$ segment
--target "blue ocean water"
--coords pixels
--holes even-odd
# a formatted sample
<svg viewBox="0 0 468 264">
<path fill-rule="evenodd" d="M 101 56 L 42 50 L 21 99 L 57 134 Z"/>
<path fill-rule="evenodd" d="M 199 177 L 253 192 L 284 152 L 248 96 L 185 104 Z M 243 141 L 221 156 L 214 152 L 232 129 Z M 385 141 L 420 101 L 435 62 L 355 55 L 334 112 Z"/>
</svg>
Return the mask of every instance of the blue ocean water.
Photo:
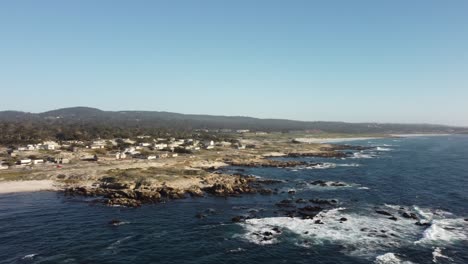
<svg viewBox="0 0 468 264">
<path fill-rule="evenodd" d="M 293 158 L 313 162 L 325 162 L 324 166 L 289 168 L 228 168 L 232 172 L 242 169 L 243 173 L 271 179 L 279 179 L 283 182 L 268 186 L 280 190 L 278 196 L 244 195 L 240 197 L 222 198 L 210 197 L 180 200 L 134 208 L 107 207 L 89 204 L 86 199 L 65 197 L 59 193 L 45 192 L 0 195 L 0 263 L 468 263 L 468 167 L 468 136 L 438 136 L 356 141 L 349 144 L 372 146 L 369 150 L 355 152 L 353 157 L 343 159 Z M 274 205 L 283 199 L 301 200 L 316 199 L 333 199 L 337 201 L 336 206 L 327 209 L 318 216 L 324 224 L 316 224 L 314 220 L 286 217 L 282 208 Z M 312 185 L 317 180 L 344 182 L 345 186 L 333 187 Z M 415 225 L 416 220 L 402 217 L 401 211 L 414 213 L 426 226 Z M 241 215 L 254 217 L 244 223 L 233 223 L 230 218 Z M 376 210 L 383 210 L 395 216 L 397 220 L 391 220 L 388 216 L 376 213 Z M 123 225 L 115 226 L 107 224 L 112 219 L 123 220 Z M 195 217 L 199 212 L 207 216 L 202 219 Z M 273 233 L 265 240 L 264 232 Z"/>
</svg>

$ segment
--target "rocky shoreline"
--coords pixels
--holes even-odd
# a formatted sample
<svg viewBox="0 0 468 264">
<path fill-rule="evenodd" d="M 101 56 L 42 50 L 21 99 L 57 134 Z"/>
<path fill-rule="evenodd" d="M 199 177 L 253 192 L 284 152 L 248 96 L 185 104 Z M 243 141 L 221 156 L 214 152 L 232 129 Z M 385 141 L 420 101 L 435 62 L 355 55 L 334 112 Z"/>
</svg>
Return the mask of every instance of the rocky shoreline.
<svg viewBox="0 0 468 264">
<path fill-rule="evenodd" d="M 139 186 L 133 183 L 113 182 L 109 182 L 108 179 L 104 178 L 90 186 L 71 186 L 64 189 L 63 191 L 66 196 L 73 196 L 96 197 L 91 203 L 98 203 L 113 206 L 138 207 L 143 204 L 158 203 L 165 202 L 171 200 L 182 199 L 190 197 L 202 197 L 209 195 L 220 197 L 237 196 L 243 194 L 252 194 L 256 193 L 265 194 L 273 194 L 272 190 L 263 187 L 263 185 L 269 183 L 257 182 L 255 177 L 238 175 L 213 174 L 208 177 L 200 179 L 199 184 L 195 184 L 187 187 L 173 187 L 163 184 L 159 186 L 155 186 L 149 185 Z"/>
</svg>

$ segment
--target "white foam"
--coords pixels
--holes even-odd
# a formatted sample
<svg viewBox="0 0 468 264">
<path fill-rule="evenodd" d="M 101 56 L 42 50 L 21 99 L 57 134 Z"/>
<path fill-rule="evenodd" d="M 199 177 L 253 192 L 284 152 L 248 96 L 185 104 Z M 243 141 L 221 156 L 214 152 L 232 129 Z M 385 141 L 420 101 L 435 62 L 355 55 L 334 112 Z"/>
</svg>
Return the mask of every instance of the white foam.
<svg viewBox="0 0 468 264">
<path fill-rule="evenodd" d="M 432 220 L 432 225 L 424 231 L 421 239 L 414 243 L 422 243 L 439 245 L 443 245 L 457 241 L 468 240 L 468 233 L 466 221 L 460 218 L 455 219 L 436 219 Z"/>
<path fill-rule="evenodd" d="M 337 164 L 337 166 L 344 167 L 357 167 L 361 166 L 360 164 L 356 163 L 349 163 L 345 164 Z"/>
<path fill-rule="evenodd" d="M 442 249 L 438 247 L 436 247 L 432 253 L 433 258 L 433 262 L 436 263 L 437 263 L 437 259 L 440 258 L 444 258 L 448 260 L 453 261 L 453 259 L 449 257 L 442 254 Z"/>
<path fill-rule="evenodd" d="M 382 147 L 376 147 L 376 150 L 379 151 L 391 151 L 394 149 Z"/>
<path fill-rule="evenodd" d="M 365 153 L 362 151 L 358 152 L 355 152 L 351 158 L 358 159 L 368 159 L 373 158 L 373 155 Z"/>
<path fill-rule="evenodd" d="M 334 163 L 319 163 L 319 164 L 311 166 L 306 167 L 306 169 L 324 169 L 335 168 L 336 166 L 336 164 Z"/>
<path fill-rule="evenodd" d="M 344 246 L 345 252 L 353 255 L 364 256 L 373 255 L 378 251 L 398 247 L 411 241 L 417 238 L 419 226 L 414 225 L 414 221 L 403 219 L 395 221 L 378 216 L 366 216 L 353 213 L 345 213 L 343 208 L 339 208 L 319 213 L 314 219 L 305 219 L 285 217 L 275 217 L 259 219 L 250 219 L 242 224 L 245 230 L 244 238 L 259 245 L 279 243 L 282 235 L 271 231 L 274 226 L 300 237 L 301 240 L 306 239 L 312 244 L 332 243 L 336 243 Z M 261 233 L 268 232 L 275 233 L 271 239 L 264 241 Z M 322 220 L 323 224 L 315 224 L 316 219 Z M 340 221 L 341 218 L 346 218 L 346 221 Z"/>
<path fill-rule="evenodd" d="M 32 259 L 39 254 L 27 254 L 29 255 L 25 255 L 22 259 L 24 260 L 28 259 Z"/>
<path fill-rule="evenodd" d="M 413 262 L 408 261 L 403 261 L 393 253 L 390 252 L 376 257 L 375 261 L 373 262 L 376 264 L 409 264 Z"/>
</svg>

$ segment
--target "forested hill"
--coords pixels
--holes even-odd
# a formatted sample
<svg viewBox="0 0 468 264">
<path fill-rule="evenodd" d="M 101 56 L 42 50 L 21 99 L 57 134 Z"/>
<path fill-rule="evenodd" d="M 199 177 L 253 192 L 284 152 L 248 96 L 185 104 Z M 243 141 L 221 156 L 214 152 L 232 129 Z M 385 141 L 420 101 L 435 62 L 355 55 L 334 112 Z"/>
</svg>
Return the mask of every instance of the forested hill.
<svg viewBox="0 0 468 264">
<path fill-rule="evenodd" d="M 247 129 L 266 132 L 277 131 L 285 132 L 289 131 L 308 130 L 317 132 L 362 134 L 377 133 L 461 133 L 466 132 L 468 128 L 426 124 L 389 124 L 371 123 L 317 122 L 308 122 L 279 119 L 264 119 L 236 116 L 193 115 L 153 111 L 103 111 L 98 109 L 86 107 L 75 107 L 54 110 L 41 113 L 30 113 L 15 111 L 6 111 L 0 112 L 0 134 L 22 133 L 42 134 L 33 136 L 52 136 L 58 134 L 66 138 L 99 136 L 103 137 L 112 136 L 124 136 L 130 133 L 146 133 L 157 134 L 171 132 L 188 132 L 197 129 Z"/>
</svg>

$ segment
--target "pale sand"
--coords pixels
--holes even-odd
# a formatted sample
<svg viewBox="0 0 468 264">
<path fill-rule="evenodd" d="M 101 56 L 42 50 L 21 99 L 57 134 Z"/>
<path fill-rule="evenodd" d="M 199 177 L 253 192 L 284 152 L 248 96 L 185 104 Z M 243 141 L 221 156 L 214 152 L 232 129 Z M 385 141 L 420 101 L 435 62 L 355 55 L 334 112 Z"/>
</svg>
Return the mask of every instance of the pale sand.
<svg viewBox="0 0 468 264">
<path fill-rule="evenodd" d="M 54 185 L 54 181 L 50 180 L 32 180 L 28 181 L 10 181 L 0 182 L 0 194 L 12 193 L 23 192 L 43 191 L 46 190 L 56 190 L 59 188 L 58 187 Z"/>
<path fill-rule="evenodd" d="M 344 137 L 342 138 L 296 138 L 295 140 L 305 143 L 334 143 L 351 141 L 364 140 L 380 139 L 384 137 L 350 137 L 348 138 Z"/>
</svg>

